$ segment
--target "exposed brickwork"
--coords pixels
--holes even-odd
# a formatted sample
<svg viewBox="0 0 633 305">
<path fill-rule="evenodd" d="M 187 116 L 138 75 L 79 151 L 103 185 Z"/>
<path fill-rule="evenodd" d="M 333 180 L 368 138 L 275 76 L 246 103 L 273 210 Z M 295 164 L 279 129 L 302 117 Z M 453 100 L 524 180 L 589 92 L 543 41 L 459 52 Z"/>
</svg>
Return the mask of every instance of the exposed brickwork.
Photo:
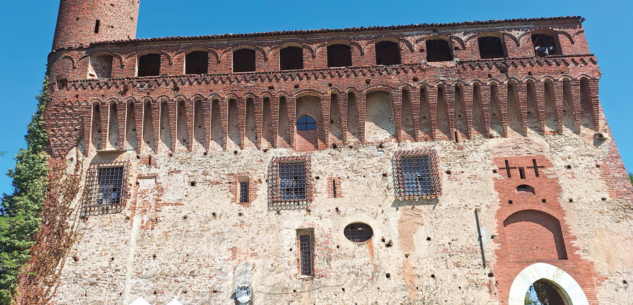
<svg viewBox="0 0 633 305">
<path fill-rule="evenodd" d="M 89 217 L 80 225 L 81 237 L 65 267 L 55 303 L 128 303 L 141 296 L 153 304 L 165 304 L 176 297 L 185 304 L 223 304 L 231 301 L 236 282 L 252 284 L 256 304 L 283 304 L 424 303 L 430 300 L 450 304 L 508 304 L 508 291 L 520 270 L 538 261 L 560 267 L 577 281 L 592 304 L 624 305 L 632 297 L 626 281 L 632 282 L 630 207 L 633 191 L 599 103 L 600 69 L 588 46 L 580 17 L 571 17 L 364 28 L 145 39 L 134 39 L 139 1 L 63 0 L 48 72 L 54 82 L 45 116 L 52 157 L 61 158 L 77 151 L 87 163 L 130 161 L 129 195 L 122 213 Z M 432 196 L 398 196 L 399 176 L 393 160 L 402 154 L 433 150 L 438 156 L 432 167 L 439 191 Z M 278 166 L 280 162 L 306 162 L 306 198 L 281 202 Z M 313 276 L 301 276 L 299 235 L 310 234 L 313 242 Z M 507 57 L 482 60 L 478 44 L 481 36 L 500 37 Z M 349 45 L 353 66 L 328 69 L 328 45 Z M 287 45 L 303 49 L 303 70 L 280 70 L 280 53 Z M 377 65 L 376 44 L 387 40 L 398 45 L 401 64 Z M 446 39 L 454 61 L 428 62 L 427 39 Z M 244 47 L 255 51 L 255 72 L 233 72 L 233 52 Z M 536 57 L 531 34 L 551 35 L 562 55 Z M 342 232 L 352 222 L 370 225 L 375 235 L 366 243 L 354 244 Z M 160 55 L 159 76 L 137 77 L 138 57 L 151 53 Z M 188 52 L 207 51 L 207 74 L 185 74 Z M 296 130 L 297 119 L 306 114 L 316 120 L 316 130 Z M 248 203 L 239 202 L 240 181 L 249 184 Z M 474 239 L 479 230 L 494 237 L 492 242 Z M 100 20 L 99 34 L 93 33 L 96 19 Z M 533 159 L 543 175 L 536 178 Z M 285 192 L 295 188 L 288 177 Z M 240 273 L 245 264 L 251 274 Z"/>
<path fill-rule="evenodd" d="M 507 304 L 510 288 L 516 276 L 525 268 L 537 262 L 544 262 L 558 267 L 568 273 L 579 283 L 591 304 L 598 304 L 596 293 L 596 282 L 600 280 L 591 261 L 582 258 L 576 245 L 576 237 L 571 232 L 566 220 L 567 216 L 559 201 L 561 197 L 561 189 L 552 164 L 546 157 L 539 155 L 532 156 L 514 156 L 506 157 L 498 156 L 493 159 L 499 175 L 494 183 L 495 191 L 499 193 L 500 207 L 495 216 L 499 230 L 499 238 L 494 240 L 498 246 L 496 250 L 495 277 L 500 304 Z M 524 184 L 533 188 L 534 193 L 517 189 Z"/>
</svg>

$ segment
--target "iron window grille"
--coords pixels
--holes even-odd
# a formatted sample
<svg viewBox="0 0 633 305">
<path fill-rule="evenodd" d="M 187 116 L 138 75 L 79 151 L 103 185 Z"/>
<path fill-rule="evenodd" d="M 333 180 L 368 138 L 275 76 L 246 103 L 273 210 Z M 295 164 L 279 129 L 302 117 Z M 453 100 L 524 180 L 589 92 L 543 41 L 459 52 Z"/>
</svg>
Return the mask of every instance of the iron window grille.
<svg viewBox="0 0 633 305">
<path fill-rule="evenodd" d="M 360 243 L 366 242 L 373 237 L 373 232 L 372 228 L 368 225 L 363 223 L 354 223 L 346 226 L 344 230 L 344 234 L 347 239 L 353 242 Z"/>
<path fill-rule="evenodd" d="M 241 182 L 239 183 L 240 191 L 240 203 L 248 203 L 249 201 L 249 183 L 247 182 Z"/>
<path fill-rule="evenodd" d="M 268 175 L 268 182 L 269 208 L 274 210 L 285 209 L 297 209 L 306 207 L 313 199 L 313 189 L 311 179 L 311 173 L 310 158 L 307 156 L 292 156 L 290 157 L 277 157 L 272 160 L 269 166 Z"/>
<path fill-rule="evenodd" d="M 313 276 L 313 244 L 311 235 L 299 235 L 300 243 L 299 247 L 300 249 L 300 260 L 301 276 Z"/>
<path fill-rule="evenodd" d="M 437 156 L 435 150 L 431 149 L 424 149 L 426 150 L 397 151 L 392 160 L 392 167 L 394 179 L 394 188 L 396 198 L 403 200 L 414 199 L 427 199 L 436 198 L 441 195 L 441 182 L 439 178 Z"/>
<path fill-rule="evenodd" d="M 128 162 L 112 162 L 110 163 L 100 163 L 92 164 L 87 173 L 85 190 L 83 196 L 81 211 L 81 216 L 94 216 L 98 215 L 118 213 L 123 210 L 127 196 L 127 188 L 126 177 L 128 166 Z"/>
</svg>

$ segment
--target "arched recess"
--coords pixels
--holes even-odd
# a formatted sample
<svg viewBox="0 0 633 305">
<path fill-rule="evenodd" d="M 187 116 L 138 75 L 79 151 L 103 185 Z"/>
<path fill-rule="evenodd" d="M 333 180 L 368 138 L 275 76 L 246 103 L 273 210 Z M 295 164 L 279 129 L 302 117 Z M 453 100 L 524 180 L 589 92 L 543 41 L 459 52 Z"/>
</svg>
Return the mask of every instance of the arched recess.
<svg viewBox="0 0 633 305">
<path fill-rule="evenodd" d="M 467 138 L 468 134 L 468 130 L 466 122 L 466 116 L 467 116 L 465 108 L 464 93 L 462 84 L 457 84 L 455 88 L 455 110 L 454 117 L 456 132 L 459 132 L 459 137 L 455 137 L 455 139 L 463 139 Z"/>
<path fill-rule="evenodd" d="M 358 111 L 356 99 L 356 93 L 351 91 L 346 93 L 348 97 L 348 112 L 347 110 L 348 137 L 349 141 L 354 142 L 358 141 L 360 137 L 360 131 L 358 119 Z"/>
<path fill-rule="evenodd" d="M 415 131 L 413 119 L 413 110 L 411 102 L 411 96 L 410 92 L 408 88 L 402 88 L 402 104 L 401 121 L 402 129 L 404 133 L 405 138 L 403 140 L 409 139 L 413 141 L 415 138 Z"/>
<path fill-rule="evenodd" d="M 586 128 L 595 130 L 593 112 L 593 106 L 591 98 L 590 85 L 590 80 L 585 77 L 581 78 L 580 86 L 581 92 L 580 94 L 582 114 L 582 125 Z"/>
<path fill-rule="evenodd" d="M 421 130 L 424 139 L 432 139 L 431 120 L 429 103 L 428 102 L 428 91 L 426 86 L 424 86 L 419 89 L 420 91 L 420 113 L 419 117 Z"/>
<path fill-rule="evenodd" d="M 135 109 L 135 104 L 133 100 L 126 102 L 126 122 L 125 127 L 126 125 L 125 149 L 127 150 L 132 149 L 136 149 L 138 145 L 137 140 L 136 120 Z"/>
<path fill-rule="evenodd" d="M 300 44 L 291 42 L 283 44 L 279 48 L 279 66 L 280 70 L 292 70 L 303 69 L 304 65 L 303 56 L 303 48 Z"/>
<path fill-rule="evenodd" d="M 113 58 L 112 54 L 104 52 L 101 52 L 90 55 L 89 62 L 89 68 L 87 78 L 90 79 L 99 79 L 110 78 L 112 72 Z"/>
<path fill-rule="evenodd" d="M 240 147 L 240 137 L 239 126 L 240 128 L 237 100 L 231 97 L 228 101 L 228 142 L 227 149 L 231 151 L 236 150 Z"/>
<path fill-rule="evenodd" d="M 257 144 L 257 135 L 255 115 L 255 108 L 254 101 L 252 97 L 246 97 L 246 118 L 245 143 L 244 148 L 255 148 Z"/>
<path fill-rule="evenodd" d="M 330 132 L 332 137 L 330 142 L 338 145 L 342 144 L 343 135 L 342 134 L 341 119 L 339 98 L 339 94 L 335 93 L 331 93 L 330 117 Z"/>
<path fill-rule="evenodd" d="M 100 104 L 97 102 L 93 103 L 92 116 L 92 124 L 91 128 L 92 132 L 92 138 L 91 140 L 92 144 L 96 150 L 101 150 L 101 133 L 105 131 L 101 129 L 102 125 L 101 118 L 101 113 Z"/>
<path fill-rule="evenodd" d="M 279 98 L 279 116 L 278 131 L 279 139 L 278 146 L 286 148 L 290 146 L 289 133 L 288 110 L 286 98 L 284 95 Z"/>
<path fill-rule="evenodd" d="M 118 128 L 119 124 L 117 104 L 116 102 L 111 102 L 109 105 L 110 112 L 109 110 L 108 131 L 108 149 L 119 149 L 119 130 Z"/>
<path fill-rule="evenodd" d="M 453 137 L 449 128 L 449 115 L 448 113 L 449 109 L 445 95 L 446 89 L 444 86 L 438 86 L 437 95 L 438 93 L 437 102 L 437 125 L 441 135 L 441 139 L 452 139 Z"/>
<path fill-rule="evenodd" d="M 200 98 L 195 98 L 194 101 L 194 135 L 195 143 L 194 141 L 195 146 L 194 151 L 197 150 L 202 149 L 206 146 L 205 139 L 205 128 L 203 106 L 203 100 Z"/>
<path fill-rule="evenodd" d="M 152 113 L 151 101 L 145 101 L 143 108 L 143 141 L 145 145 L 142 147 L 146 147 L 150 150 L 156 151 L 156 148 L 154 136 L 154 131 Z"/>
<path fill-rule="evenodd" d="M 491 114 L 490 118 L 491 130 L 497 137 L 503 136 L 504 132 L 503 131 L 503 127 L 501 122 L 501 118 L 500 103 L 498 95 L 498 86 L 505 86 L 505 84 L 493 84 L 491 87 L 491 103 L 490 108 Z"/>
<path fill-rule="evenodd" d="M 162 101 L 160 105 L 160 137 L 161 147 L 168 149 L 166 150 L 171 150 L 172 145 L 171 138 L 171 129 L 168 101 Z"/>
<path fill-rule="evenodd" d="M 263 130 L 262 134 L 263 138 L 263 144 L 262 144 L 264 148 L 273 147 L 273 134 L 274 136 L 272 125 L 272 109 L 270 97 L 263 97 Z"/>
<path fill-rule="evenodd" d="M 368 142 L 379 142 L 395 138 L 396 134 L 395 121 L 392 106 L 392 97 L 389 92 L 381 91 L 373 91 L 366 94 L 366 119 L 365 126 L 366 138 Z"/>
<path fill-rule="evenodd" d="M 485 136 L 487 133 L 485 129 L 484 118 L 484 114 L 482 98 L 481 93 L 482 88 L 480 87 L 483 86 L 475 82 L 473 89 L 473 108 L 472 113 L 473 129 L 474 133 L 483 136 Z"/>
<path fill-rule="evenodd" d="M 537 103 L 536 96 L 535 83 L 530 79 L 527 83 L 527 114 L 528 128 L 529 128 L 538 133 L 540 128 L 539 123 L 538 117 L 539 111 Z"/>
<path fill-rule="evenodd" d="M 554 91 L 553 84 L 551 80 L 547 79 L 544 83 L 545 109 L 545 128 L 546 132 L 557 132 L 558 128 L 556 114 L 556 105 L 554 97 Z"/>
<path fill-rule="evenodd" d="M 308 95 L 297 98 L 296 104 L 297 132 L 296 140 L 295 138 L 297 151 L 310 151 L 317 150 L 319 146 L 319 136 L 322 132 L 323 128 L 321 125 L 322 119 L 320 98 L 312 95 Z M 308 116 L 314 120 L 316 124 L 316 129 L 308 128 L 300 128 L 299 124 L 306 123 L 301 120 L 303 116 Z M 308 127 L 312 126 L 310 123 Z M 306 124 L 301 126 L 307 126 Z"/>
<path fill-rule="evenodd" d="M 522 120 L 520 111 L 520 107 L 518 101 L 518 92 L 516 82 L 511 81 L 507 85 L 507 91 L 508 89 L 507 98 L 507 110 L 508 124 L 511 130 L 521 135 L 523 134 L 522 125 Z"/>
<path fill-rule="evenodd" d="M 575 123 L 575 113 L 572 102 L 573 100 L 570 81 L 569 79 L 564 79 L 563 82 L 563 122 L 565 127 L 573 132 L 578 133 Z M 577 100 L 573 102 L 578 102 Z"/>
<path fill-rule="evenodd" d="M 189 141 L 190 141 L 188 133 L 187 122 L 187 118 L 186 103 L 184 100 L 180 100 L 177 104 L 177 149 L 187 149 Z"/>
<path fill-rule="evenodd" d="M 508 305 L 524 305 L 526 293 L 532 284 L 540 280 L 545 279 L 559 287 L 561 292 L 563 292 L 568 305 L 589 305 L 588 300 L 584 292 L 576 280 L 563 270 L 555 266 L 545 263 L 538 262 L 527 267 L 520 272 L 514 280 L 510 289 L 509 296 Z"/>
<path fill-rule="evenodd" d="M 220 99 L 215 98 L 210 102 L 212 103 L 211 108 L 211 145 L 210 150 L 222 150 L 223 146 L 223 140 L 222 136 L 223 136 L 221 115 L 220 106 Z"/>
<path fill-rule="evenodd" d="M 510 256 L 512 261 L 524 261 L 526 257 L 540 261 L 547 260 L 567 260 L 566 248 L 559 220 L 550 214 L 541 211 L 533 210 L 522 210 L 511 215 L 503 222 L 504 237 L 506 241 L 507 252 Z"/>
</svg>

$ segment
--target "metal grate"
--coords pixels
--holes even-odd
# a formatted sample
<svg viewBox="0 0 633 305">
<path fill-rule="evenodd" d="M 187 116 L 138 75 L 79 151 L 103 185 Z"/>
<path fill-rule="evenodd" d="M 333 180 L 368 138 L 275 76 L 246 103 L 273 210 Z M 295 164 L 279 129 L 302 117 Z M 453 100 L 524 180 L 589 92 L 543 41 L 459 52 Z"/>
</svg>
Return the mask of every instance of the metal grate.
<svg viewBox="0 0 633 305">
<path fill-rule="evenodd" d="M 269 166 L 268 177 L 268 181 L 269 209 L 275 210 L 284 209 L 297 209 L 306 207 L 313 199 L 313 192 L 311 180 L 310 162 L 310 158 L 306 156 L 294 156 L 292 157 L 277 157 L 272 160 Z"/>
<path fill-rule="evenodd" d="M 249 201 L 249 186 L 248 182 L 240 182 L 240 202 L 243 203 L 248 203 Z"/>
<path fill-rule="evenodd" d="M 81 212 L 81 216 L 90 216 L 115 213 L 121 212 L 125 205 L 125 201 L 127 194 L 127 188 L 125 180 L 127 169 L 127 162 L 115 162 L 111 163 L 92 164 L 88 171 L 86 181 L 86 186 L 83 197 Z"/>
<path fill-rule="evenodd" d="M 312 260 L 312 235 L 300 235 L 300 255 L 301 275 L 311 276 L 313 275 Z"/>
<path fill-rule="evenodd" d="M 369 225 L 362 223 L 353 223 L 345 227 L 344 232 L 345 237 L 349 240 L 353 242 L 359 242 L 357 243 L 365 242 L 372 238 L 373 234 L 373 230 Z"/>
<path fill-rule="evenodd" d="M 441 193 L 441 187 L 437 165 L 437 156 L 435 150 L 429 149 L 427 150 L 400 151 L 395 154 L 392 160 L 392 164 L 394 173 L 395 194 L 398 199 L 414 199 L 419 198 L 426 199 L 438 197 Z"/>
</svg>

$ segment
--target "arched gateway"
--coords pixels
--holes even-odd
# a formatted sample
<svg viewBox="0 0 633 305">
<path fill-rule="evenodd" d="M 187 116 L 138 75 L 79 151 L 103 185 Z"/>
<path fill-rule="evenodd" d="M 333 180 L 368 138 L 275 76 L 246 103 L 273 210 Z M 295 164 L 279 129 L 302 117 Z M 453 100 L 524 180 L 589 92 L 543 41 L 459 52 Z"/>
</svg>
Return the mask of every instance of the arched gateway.
<svg viewBox="0 0 633 305">
<path fill-rule="evenodd" d="M 563 298 L 566 299 L 567 305 L 589 305 L 587 298 L 579 284 L 567 273 L 558 267 L 544 263 L 536 263 L 522 270 L 515 279 L 511 287 L 509 295 L 509 305 L 524 305 L 525 301 L 526 293 L 532 284 L 540 280 L 546 280 L 558 286 Z"/>
</svg>

